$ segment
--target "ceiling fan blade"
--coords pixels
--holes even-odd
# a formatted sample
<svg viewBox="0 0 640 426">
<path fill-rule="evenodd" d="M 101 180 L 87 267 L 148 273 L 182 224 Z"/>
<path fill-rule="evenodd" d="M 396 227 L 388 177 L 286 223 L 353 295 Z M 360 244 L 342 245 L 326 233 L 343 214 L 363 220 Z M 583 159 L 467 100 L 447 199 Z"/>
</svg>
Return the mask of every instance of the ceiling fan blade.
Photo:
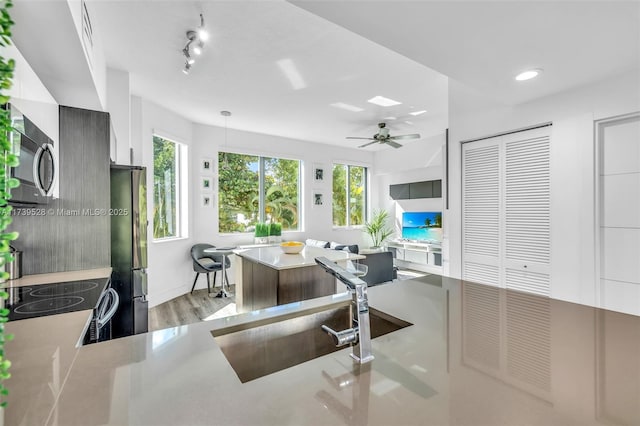
<svg viewBox="0 0 640 426">
<path fill-rule="evenodd" d="M 403 135 L 398 135 L 390 137 L 390 139 L 399 140 L 418 139 L 420 138 L 420 134 L 407 134 Z"/>
<path fill-rule="evenodd" d="M 389 139 L 384 142 L 391 146 L 395 148 L 399 148 L 403 146 L 402 145 Z"/>
<path fill-rule="evenodd" d="M 374 140 L 373 141 L 360 146 L 357 148 L 362 148 L 378 142 L 379 141 Z"/>
<path fill-rule="evenodd" d="M 346 137 L 346 139 L 350 139 L 363 140 L 372 140 L 376 141 L 375 140 L 374 138 L 362 137 Z"/>
</svg>

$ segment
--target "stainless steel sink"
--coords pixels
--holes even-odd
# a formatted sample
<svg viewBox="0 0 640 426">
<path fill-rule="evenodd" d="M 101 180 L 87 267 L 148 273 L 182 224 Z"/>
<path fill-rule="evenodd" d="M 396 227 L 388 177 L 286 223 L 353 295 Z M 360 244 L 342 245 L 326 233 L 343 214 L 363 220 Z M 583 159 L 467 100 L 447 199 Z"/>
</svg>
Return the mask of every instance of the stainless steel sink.
<svg viewBox="0 0 640 426">
<path fill-rule="evenodd" d="M 320 327 L 324 324 L 338 331 L 351 327 L 351 302 L 345 302 L 301 312 L 291 315 L 210 331 L 242 383 L 247 382 L 342 349 L 336 348 L 332 340 Z M 370 307 L 371 339 L 375 338 L 408 326 L 412 324 Z"/>
</svg>

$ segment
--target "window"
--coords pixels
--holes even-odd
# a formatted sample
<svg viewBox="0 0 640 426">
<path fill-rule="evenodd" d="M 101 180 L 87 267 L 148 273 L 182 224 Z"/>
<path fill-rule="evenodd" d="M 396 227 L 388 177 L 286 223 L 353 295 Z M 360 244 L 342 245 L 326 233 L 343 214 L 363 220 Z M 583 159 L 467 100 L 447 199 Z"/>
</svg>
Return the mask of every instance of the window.
<svg viewBox="0 0 640 426">
<path fill-rule="evenodd" d="M 367 168 L 365 167 L 340 164 L 334 164 L 333 169 L 333 222 L 334 226 L 350 226 L 363 225 L 366 220 L 367 180 Z"/>
<path fill-rule="evenodd" d="M 244 232 L 251 232 L 257 222 L 282 223 L 282 230 L 299 230 L 299 218 L 298 209 L 299 201 L 300 161 L 223 152 L 219 152 L 218 157 L 219 183 L 219 232 L 223 233 Z"/>
<path fill-rule="evenodd" d="M 181 149 L 182 145 L 154 134 L 153 139 L 154 166 L 153 171 L 153 198 L 154 202 L 153 221 L 153 239 L 160 239 L 181 237 L 180 199 Z"/>
</svg>

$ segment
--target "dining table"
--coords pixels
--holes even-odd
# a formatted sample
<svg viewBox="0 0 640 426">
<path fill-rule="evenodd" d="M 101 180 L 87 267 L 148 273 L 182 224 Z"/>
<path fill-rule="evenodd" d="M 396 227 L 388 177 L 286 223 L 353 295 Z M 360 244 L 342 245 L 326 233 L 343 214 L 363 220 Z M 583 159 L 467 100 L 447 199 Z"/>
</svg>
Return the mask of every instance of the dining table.
<svg viewBox="0 0 640 426">
<path fill-rule="evenodd" d="M 230 292 L 230 286 L 226 272 L 227 268 L 227 260 L 229 255 L 234 253 L 237 247 L 233 246 L 229 246 L 227 247 L 215 247 L 209 248 L 204 250 L 204 253 L 222 256 L 222 271 L 221 288 L 215 297 L 222 298 L 229 297 L 229 292 L 225 288 L 225 280 L 226 282 L 226 287 Z"/>
</svg>

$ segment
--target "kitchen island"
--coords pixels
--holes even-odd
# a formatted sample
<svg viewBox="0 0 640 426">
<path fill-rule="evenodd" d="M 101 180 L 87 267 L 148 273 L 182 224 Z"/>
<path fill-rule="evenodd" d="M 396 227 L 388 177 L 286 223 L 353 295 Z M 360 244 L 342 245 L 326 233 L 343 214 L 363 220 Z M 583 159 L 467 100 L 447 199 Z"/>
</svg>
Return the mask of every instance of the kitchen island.
<svg viewBox="0 0 640 426">
<path fill-rule="evenodd" d="M 323 256 L 347 268 L 347 262 L 364 258 L 364 256 L 348 252 L 307 246 L 298 254 L 285 254 L 279 246 L 270 246 L 236 251 L 237 258 L 236 265 L 236 312 L 247 312 L 272 306 L 281 305 L 329 295 L 336 293 L 336 279 L 316 264 L 315 258 Z"/>
<path fill-rule="evenodd" d="M 7 323 L 7 331 L 17 336 L 6 347 L 13 377 L 5 383 L 10 391 L 5 417 L 6 425 L 368 425 L 587 425 L 640 424 L 640 367 L 640 317 L 638 317 L 433 275 L 369 288 L 370 306 L 414 324 L 371 341 L 375 360 L 363 367 L 353 363 L 347 348 L 242 384 L 212 335 L 212 331 L 287 316 L 351 298 L 348 294 L 339 294 L 220 319 L 133 336 L 78 348 L 74 346 L 88 316 L 78 312 Z"/>
</svg>

